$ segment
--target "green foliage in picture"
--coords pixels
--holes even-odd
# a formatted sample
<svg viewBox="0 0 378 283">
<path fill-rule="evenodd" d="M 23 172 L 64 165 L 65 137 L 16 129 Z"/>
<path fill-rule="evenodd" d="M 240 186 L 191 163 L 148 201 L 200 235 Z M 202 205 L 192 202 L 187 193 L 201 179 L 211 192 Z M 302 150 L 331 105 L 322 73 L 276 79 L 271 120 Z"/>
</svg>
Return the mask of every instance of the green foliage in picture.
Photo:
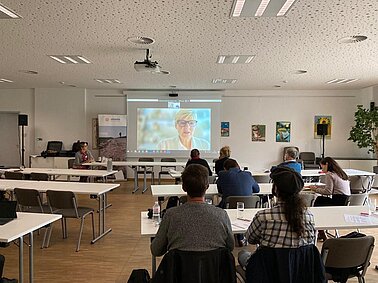
<svg viewBox="0 0 378 283">
<path fill-rule="evenodd" d="M 377 147 L 378 135 L 378 109 L 376 108 L 371 110 L 367 109 L 364 109 L 362 105 L 358 105 L 355 114 L 355 124 L 352 128 L 350 132 L 350 136 L 347 140 L 351 140 L 356 143 L 359 148 L 367 148 L 369 152 L 373 152 L 378 153 Z"/>
</svg>

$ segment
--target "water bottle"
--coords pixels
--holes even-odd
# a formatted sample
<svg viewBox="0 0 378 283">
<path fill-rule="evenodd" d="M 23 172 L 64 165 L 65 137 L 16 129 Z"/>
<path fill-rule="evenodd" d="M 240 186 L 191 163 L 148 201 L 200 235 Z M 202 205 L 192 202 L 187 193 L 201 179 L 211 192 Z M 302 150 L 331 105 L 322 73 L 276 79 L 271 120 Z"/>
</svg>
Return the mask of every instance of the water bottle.
<svg viewBox="0 0 378 283">
<path fill-rule="evenodd" d="M 112 158 L 109 158 L 107 161 L 107 171 L 109 172 L 113 170 L 112 163 Z"/>
<path fill-rule="evenodd" d="M 156 201 L 153 207 L 153 221 L 156 223 L 154 224 L 159 224 L 160 222 L 160 206 L 158 201 Z"/>
</svg>

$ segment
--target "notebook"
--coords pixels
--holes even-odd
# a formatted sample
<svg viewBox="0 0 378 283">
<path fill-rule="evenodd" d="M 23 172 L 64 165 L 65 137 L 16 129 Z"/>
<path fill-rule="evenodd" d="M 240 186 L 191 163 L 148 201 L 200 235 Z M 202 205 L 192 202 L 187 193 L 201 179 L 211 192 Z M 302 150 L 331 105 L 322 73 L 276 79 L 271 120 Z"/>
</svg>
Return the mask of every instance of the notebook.
<svg viewBox="0 0 378 283">
<path fill-rule="evenodd" d="M 17 218 L 16 208 L 17 206 L 17 202 L 15 201 L 0 201 L 0 225 L 3 225 L 11 221 L 16 218 Z"/>
</svg>

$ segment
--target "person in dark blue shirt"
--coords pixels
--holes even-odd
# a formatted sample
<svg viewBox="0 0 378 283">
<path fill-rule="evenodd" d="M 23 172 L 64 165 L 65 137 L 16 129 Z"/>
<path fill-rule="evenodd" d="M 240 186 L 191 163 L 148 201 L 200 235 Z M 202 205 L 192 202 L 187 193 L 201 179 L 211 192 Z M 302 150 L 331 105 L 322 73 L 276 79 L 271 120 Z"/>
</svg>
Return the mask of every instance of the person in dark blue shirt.
<svg viewBox="0 0 378 283">
<path fill-rule="evenodd" d="M 301 163 L 297 162 L 296 160 L 298 156 L 298 152 L 295 147 L 291 147 L 286 150 L 284 157 L 284 162 L 278 165 L 279 166 L 284 166 L 288 167 L 301 174 L 302 167 Z M 272 173 L 273 169 L 277 167 L 278 166 L 273 166 L 271 170 Z"/>
<path fill-rule="evenodd" d="M 229 196 L 249 196 L 260 191 L 259 186 L 252 176 L 251 172 L 245 171 L 240 170 L 240 167 L 236 160 L 228 158 L 224 163 L 225 170 L 219 172 L 217 183 L 218 192 L 222 195 L 222 200 L 219 205 L 219 207 L 226 208 L 226 198 Z"/>
</svg>

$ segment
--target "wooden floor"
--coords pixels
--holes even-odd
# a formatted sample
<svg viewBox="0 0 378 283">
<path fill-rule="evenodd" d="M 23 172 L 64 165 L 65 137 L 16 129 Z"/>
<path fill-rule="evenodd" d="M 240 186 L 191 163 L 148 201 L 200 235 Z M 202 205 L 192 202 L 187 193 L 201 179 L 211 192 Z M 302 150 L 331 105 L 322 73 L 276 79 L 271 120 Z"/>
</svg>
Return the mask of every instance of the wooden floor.
<svg viewBox="0 0 378 283">
<path fill-rule="evenodd" d="M 40 249 L 41 242 L 43 237 L 43 232 L 39 235 L 35 232 L 34 241 L 35 246 L 34 253 L 34 263 L 35 283 L 46 283 L 87 282 L 102 283 L 109 282 L 126 283 L 132 270 L 138 268 L 145 268 L 151 271 L 151 257 L 149 249 L 150 239 L 141 237 L 140 232 L 140 211 L 144 211 L 153 206 L 154 200 L 149 190 L 144 194 L 139 191 L 132 195 L 133 182 L 121 182 L 121 187 L 109 194 L 109 202 L 113 204 L 107 211 L 107 226 L 113 229 L 111 233 L 93 245 L 90 244 L 91 236 L 91 230 L 90 219 L 86 220 L 80 252 L 75 252 L 77 238 L 79 230 L 79 221 L 73 220 L 68 220 L 68 239 L 62 239 L 60 222 L 55 223 L 49 249 Z M 0 248 L 0 253 L 6 256 L 4 276 L 11 278 L 18 278 L 18 247 L 13 244 L 6 248 Z M 378 247 L 373 254 L 371 267 L 369 267 L 366 278 L 368 282 L 378 282 L 378 272 L 373 268 L 378 262 Z M 97 202 L 85 196 L 79 196 L 79 205 L 97 208 Z M 28 254 L 25 246 L 24 264 L 25 268 L 25 282 L 28 282 Z M 366 234 L 376 236 L 378 235 L 378 229 L 360 231 Z M 236 248 L 234 254 L 236 255 L 241 248 Z M 358 282 L 354 278 L 347 282 Z M 339 231 L 344 234 L 349 231 Z M 321 249 L 321 242 L 317 245 Z M 249 250 L 254 247 L 248 246 Z"/>
</svg>

